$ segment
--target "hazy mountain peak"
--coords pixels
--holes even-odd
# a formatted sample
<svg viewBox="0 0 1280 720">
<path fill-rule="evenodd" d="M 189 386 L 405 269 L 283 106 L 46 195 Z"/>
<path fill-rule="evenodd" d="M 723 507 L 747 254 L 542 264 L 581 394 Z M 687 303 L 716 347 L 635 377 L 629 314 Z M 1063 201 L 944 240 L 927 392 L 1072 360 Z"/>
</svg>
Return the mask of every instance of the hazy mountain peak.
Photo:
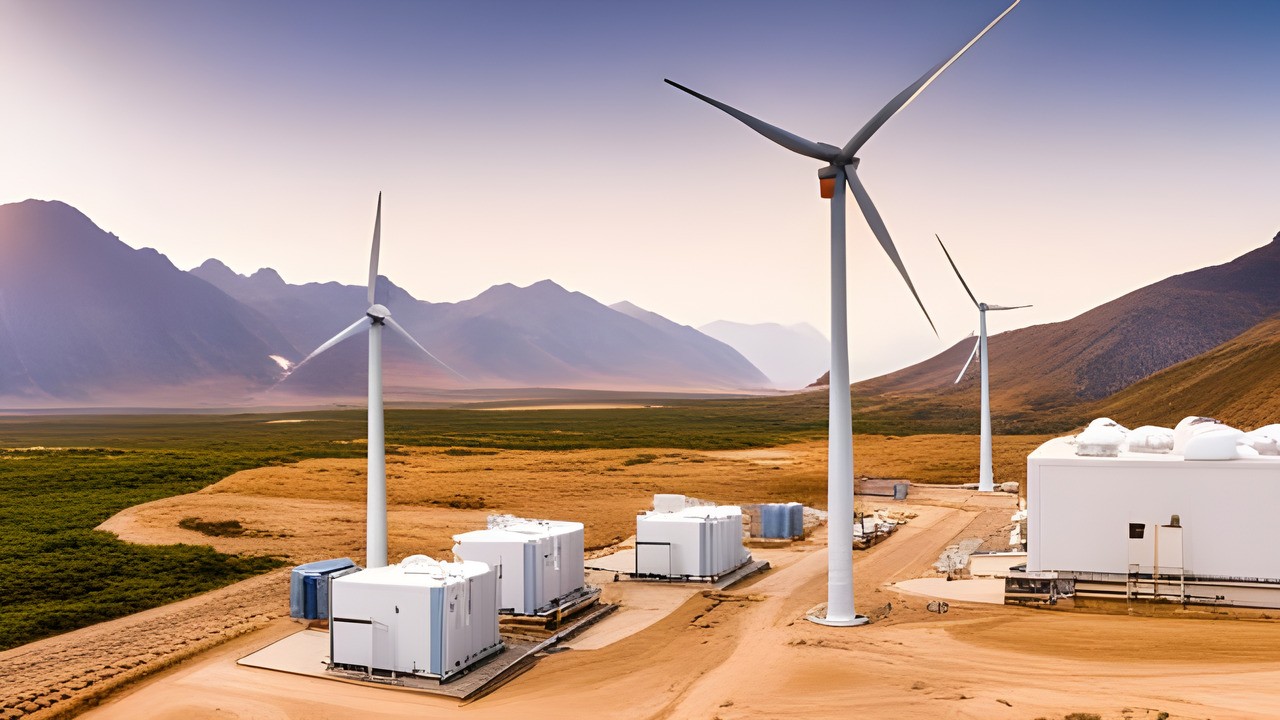
<svg viewBox="0 0 1280 720">
<path fill-rule="evenodd" d="M 571 291 L 550 279 L 544 279 L 531 284 L 523 288 L 516 288 L 519 294 L 525 295 L 530 297 L 543 298 L 549 299 L 562 296 L 574 296 L 585 297 L 580 293 L 575 291 Z"/>
<path fill-rule="evenodd" d="M 699 330 L 733 347 L 759 368 L 780 388 L 797 389 L 807 386 L 816 375 L 829 367 L 830 344 L 825 336 L 806 322 L 785 326 L 779 323 L 743 323 L 721 320 L 703 325 Z"/>
<path fill-rule="evenodd" d="M 582 294 L 569 291 L 562 286 L 549 279 L 545 279 L 523 287 L 510 283 L 503 283 L 491 286 L 473 299 L 485 307 L 492 303 L 521 302 L 534 299 L 548 301 L 552 301 L 558 297 L 580 296 Z"/>
<path fill-rule="evenodd" d="M 655 317 L 663 317 L 655 313 L 645 309 L 629 301 L 624 300 L 608 306 L 611 309 L 637 319 L 648 321 Z M 661 319 L 666 320 L 666 318 Z"/>
<path fill-rule="evenodd" d="M 27 314 L 7 314 L 4 343 L 11 348 L 0 360 L 0 395 L 29 394 L 32 387 L 54 398 L 101 401 L 108 396 L 134 399 L 197 382 L 218 388 L 214 393 L 239 392 L 274 379 L 279 371 L 268 355 L 294 356 L 297 352 L 266 320 L 211 285 L 177 269 L 165 256 L 152 248 L 134 249 L 98 227 L 81 212 L 61 201 L 32 201 L 0 206 L 0 245 L 9 261 L 0 266 L 0 289 L 5 307 L 40 307 L 38 322 Z"/>
<path fill-rule="evenodd" d="M 257 283 L 275 286 L 283 286 L 285 282 L 278 272 L 272 268 L 265 267 L 258 270 L 248 277 L 249 279 Z"/>
<path fill-rule="evenodd" d="M 209 258 L 195 269 L 207 273 L 228 274 L 235 275 L 234 271 L 223 262 L 215 258 Z"/>
<path fill-rule="evenodd" d="M 104 234 L 116 241 L 122 249 L 129 249 L 112 234 L 102 230 L 78 209 L 61 201 L 29 199 L 16 203 L 0 205 L 0 234 L 3 238 L 3 245 L 8 248 L 34 248 L 38 245 L 48 248 L 58 247 L 77 250 L 95 245 L 90 239 Z"/>
</svg>

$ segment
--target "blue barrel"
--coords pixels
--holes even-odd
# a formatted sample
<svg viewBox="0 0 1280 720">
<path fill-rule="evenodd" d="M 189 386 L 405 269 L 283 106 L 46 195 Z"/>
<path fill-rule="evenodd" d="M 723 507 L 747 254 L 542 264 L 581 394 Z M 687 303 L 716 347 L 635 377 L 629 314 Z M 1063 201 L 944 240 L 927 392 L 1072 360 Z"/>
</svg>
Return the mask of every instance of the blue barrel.
<svg viewBox="0 0 1280 720">
<path fill-rule="evenodd" d="M 783 537 L 783 524 L 785 521 L 783 514 L 779 511 L 779 507 L 776 503 L 761 504 L 761 513 L 763 537 L 768 538 L 778 538 Z"/>
<path fill-rule="evenodd" d="M 328 576 L 335 572 L 356 566 L 350 557 L 312 562 L 295 567 L 291 572 L 290 595 L 290 616 L 294 618 L 314 620 L 328 618 Z"/>
<path fill-rule="evenodd" d="M 788 530 L 788 537 L 803 537 L 804 533 L 803 518 L 803 504 L 796 502 L 792 502 L 787 504 L 786 508 L 789 519 Z"/>
</svg>

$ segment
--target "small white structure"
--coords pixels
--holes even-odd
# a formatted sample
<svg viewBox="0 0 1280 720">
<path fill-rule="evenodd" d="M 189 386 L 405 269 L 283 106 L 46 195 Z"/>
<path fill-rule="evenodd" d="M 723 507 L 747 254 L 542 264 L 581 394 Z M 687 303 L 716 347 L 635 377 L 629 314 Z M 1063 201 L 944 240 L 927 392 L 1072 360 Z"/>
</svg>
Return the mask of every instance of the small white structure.
<svg viewBox="0 0 1280 720">
<path fill-rule="evenodd" d="M 454 535 L 454 554 L 461 560 L 482 562 L 497 570 L 500 611 L 520 615 L 535 615 L 555 609 L 560 603 L 581 593 L 585 587 L 584 562 L 584 525 L 578 522 L 519 519 L 521 518 L 491 518 L 490 528 Z"/>
<path fill-rule="evenodd" d="M 383 674 L 409 674 L 444 679 L 461 672 L 479 660 L 503 649 L 498 628 L 498 592 L 496 572 L 481 562 L 441 562 L 416 554 L 396 565 L 368 569 L 333 579 L 330 591 L 330 655 L 332 666 Z"/>
<path fill-rule="evenodd" d="M 694 506 L 666 511 L 650 511 L 637 517 L 636 552 L 636 575 L 667 577 L 715 578 L 750 562 L 751 556 L 743 545 L 743 520 L 741 508 L 737 506 Z"/>
<path fill-rule="evenodd" d="M 1081 456 L 1074 437 L 1051 439 L 1029 455 L 1027 495 L 1027 576 L 1034 579 L 1073 579 L 1077 594 L 1126 598 L 1163 598 L 1175 601 L 1280 608 L 1280 526 L 1273 517 L 1280 504 L 1280 457 L 1242 451 L 1226 453 L 1220 446 L 1230 437 L 1233 444 L 1241 433 L 1220 425 L 1189 437 L 1176 449 L 1187 452 L 1119 449 L 1114 456 Z"/>
</svg>

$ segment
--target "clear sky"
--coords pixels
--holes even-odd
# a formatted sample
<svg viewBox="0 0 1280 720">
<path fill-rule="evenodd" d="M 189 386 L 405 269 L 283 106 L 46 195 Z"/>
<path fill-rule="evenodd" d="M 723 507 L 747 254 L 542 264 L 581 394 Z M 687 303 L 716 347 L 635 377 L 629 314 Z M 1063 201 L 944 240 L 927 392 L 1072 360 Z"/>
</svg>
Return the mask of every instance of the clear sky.
<svg viewBox="0 0 1280 720">
<path fill-rule="evenodd" d="M 1005 0 L 530 2 L 208 2 L 201 0 L 0 0 L 0 203 L 35 198 L 65 200 L 134 247 L 156 247 L 184 270 L 213 255 L 244 274 L 269 265 L 290 281 L 364 282 L 375 195 L 384 191 L 383 272 L 422 300 L 456 302 L 503 281 L 524 285 L 547 277 L 608 303 L 626 299 L 682 323 L 806 321 L 828 331 L 828 210 L 818 195 L 817 162 L 780 149 L 718 111 L 661 83 L 670 78 L 808 138 L 840 145 L 894 94 L 958 47 L 1006 6 Z M 980 300 L 1035 308 L 991 316 L 991 332 L 1064 319 L 1168 275 L 1227 260 L 1268 241 L 1280 228 L 1280 55 L 1274 50 L 1280 2 L 1249 1 L 1026 0 L 861 150 L 861 172 L 938 327 L 936 339 L 848 199 L 853 376 L 883 372 L 931 355 L 973 331 L 977 317 L 932 237 L 941 234 Z"/>
</svg>

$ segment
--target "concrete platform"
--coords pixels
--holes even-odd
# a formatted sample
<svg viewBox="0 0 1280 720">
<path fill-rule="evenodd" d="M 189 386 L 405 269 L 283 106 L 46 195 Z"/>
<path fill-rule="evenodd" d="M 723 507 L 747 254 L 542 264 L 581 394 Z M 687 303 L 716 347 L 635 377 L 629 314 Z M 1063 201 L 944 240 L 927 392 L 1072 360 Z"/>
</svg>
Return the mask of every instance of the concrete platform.
<svg viewBox="0 0 1280 720">
<path fill-rule="evenodd" d="M 443 682 L 437 679 L 406 675 L 372 677 L 360 672 L 328 669 L 329 655 L 329 633 L 321 630 L 304 629 L 237 660 L 237 665 L 252 667 L 366 686 L 391 688 L 467 700 L 475 699 L 491 692 L 533 665 L 535 655 L 560 641 L 578 633 L 616 609 L 616 605 L 601 605 L 584 611 L 549 637 L 542 640 L 504 636 L 504 650 L 481 661 L 465 674 L 453 677 Z"/>
<path fill-rule="evenodd" d="M 586 561 L 585 568 L 589 570 L 598 570 L 619 573 L 631 573 L 635 571 L 636 565 L 636 552 L 633 548 L 618 551 L 612 554 Z"/>
<path fill-rule="evenodd" d="M 610 555 L 587 561 L 586 570 L 613 572 L 618 575 L 620 580 L 624 579 L 631 582 L 645 582 L 694 585 L 701 587 L 711 586 L 723 590 L 746 577 L 770 568 L 768 561 L 754 559 L 722 575 L 713 578 L 702 580 L 691 578 L 683 578 L 639 577 L 634 575 L 636 566 L 636 552 L 633 548 L 619 551 Z"/>
<path fill-rule="evenodd" d="M 427 693 L 465 700 L 497 687 L 497 681 L 538 650 L 541 644 L 533 641 L 503 639 L 505 646 L 503 651 L 480 663 L 466 674 L 443 682 L 436 679 L 399 674 L 396 678 L 376 676 L 371 679 L 362 673 L 327 669 L 329 657 L 329 633 L 310 629 L 291 635 L 237 661 L 239 665 L 362 685 Z M 519 672 L 510 672 L 512 677 Z"/>
</svg>

